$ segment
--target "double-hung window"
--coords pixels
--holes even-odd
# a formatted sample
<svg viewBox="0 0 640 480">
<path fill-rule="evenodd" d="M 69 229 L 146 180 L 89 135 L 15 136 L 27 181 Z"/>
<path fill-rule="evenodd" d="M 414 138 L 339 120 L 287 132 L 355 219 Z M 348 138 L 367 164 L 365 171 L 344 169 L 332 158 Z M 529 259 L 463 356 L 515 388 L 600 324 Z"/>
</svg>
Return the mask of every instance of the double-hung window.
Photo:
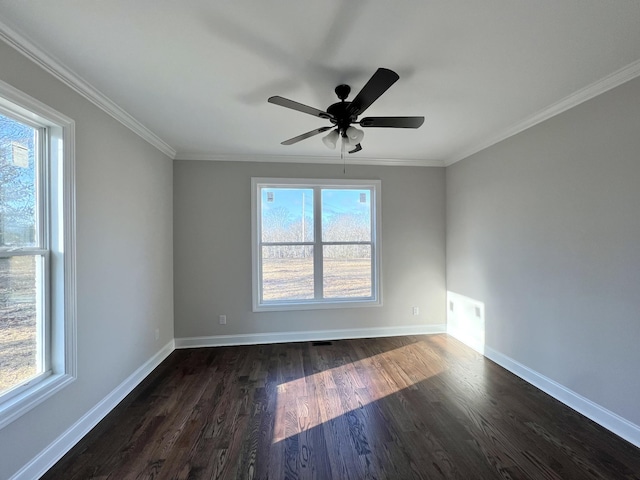
<svg viewBox="0 0 640 480">
<path fill-rule="evenodd" d="M 35 406 L 73 380 L 75 373 L 75 319 L 73 225 L 73 121 L 0 81 L 0 428 Z"/>
<path fill-rule="evenodd" d="M 253 309 L 259 311 L 381 305 L 380 271 L 380 180 L 322 180 L 253 178 L 252 183 Z"/>
</svg>

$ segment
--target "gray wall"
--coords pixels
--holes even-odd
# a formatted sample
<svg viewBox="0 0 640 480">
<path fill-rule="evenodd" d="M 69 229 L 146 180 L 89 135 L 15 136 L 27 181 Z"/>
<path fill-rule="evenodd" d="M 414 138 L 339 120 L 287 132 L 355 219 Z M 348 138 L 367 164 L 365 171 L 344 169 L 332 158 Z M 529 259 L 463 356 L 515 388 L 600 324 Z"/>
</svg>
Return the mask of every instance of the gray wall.
<svg viewBox="0 0 640 480">
<path fill-rule="evenodd" d="M 50 444 L 173 338 L 172 197 L 172 161 L 86 100 L 59 82 L 5 44 L 0 42 L 0 79 L 47 104 L 76 121 L 77 205 L 77 309 L 78 378 L 75 382 L 0 431 L 0 478 L 8 478 Z M 160 329 L 160 339 L 155 342 L 154 331 Z"/>
<path fill-rule="evenodd" d="M 382 269 L 383 307 L 284 312 L 253 313 L 251 297 L 251 177 L 328 178 L 344 178 L 342 165 L 314 165 L 267 163 L 177 161 L 174 165 L 175 338 L 217 335 L 404 326 L 420 324 L 433 325 L 445 323 L 445 277 L 444 168 L 365 166 L 347 166 L 347 178 L 381 179 L 382 205 Z M 228 315 L 228 323 L 225 327 L 218 324 L 218 314 Z M 411 306 L 420 306 L 420 316 L 412 316 Z"/>
<path fill-rule="evenodd" d="M 637 369 L 640 364 L 640 194 L 640 80 L 634 80 L 454 165 L 447 169 L 447 289 L 485 303 L 486 345 L 639 425 L 640 376 Z"/>
</svg>

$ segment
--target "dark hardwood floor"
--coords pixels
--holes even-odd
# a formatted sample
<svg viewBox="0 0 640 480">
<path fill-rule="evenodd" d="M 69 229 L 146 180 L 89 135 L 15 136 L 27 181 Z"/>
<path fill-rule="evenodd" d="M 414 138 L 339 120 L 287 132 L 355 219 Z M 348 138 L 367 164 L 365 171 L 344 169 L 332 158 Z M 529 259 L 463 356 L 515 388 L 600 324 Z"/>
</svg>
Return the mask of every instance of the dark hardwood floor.
<svg viewBox="0 0 640 480">
<path fill-rule="evenodd" d="M 176 351 L 112 412 L 45 475 L 44 479 L 294 479 L 303 478 L 330 479 L 640 479 L 640 450 L 568 408 L 446 335 L 335 341 L 328 345 L 305 343 L 181 350 Z"/>
</svg>

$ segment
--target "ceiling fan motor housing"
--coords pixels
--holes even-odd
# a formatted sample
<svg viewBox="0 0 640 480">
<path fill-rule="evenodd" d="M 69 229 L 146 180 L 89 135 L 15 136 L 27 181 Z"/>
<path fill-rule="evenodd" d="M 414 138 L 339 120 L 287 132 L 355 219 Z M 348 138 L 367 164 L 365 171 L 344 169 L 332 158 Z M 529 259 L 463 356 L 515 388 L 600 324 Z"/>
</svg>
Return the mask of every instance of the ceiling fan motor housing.
<svg viewBox="0 0 640 480">
<path fill-rule="evenodd" d="M 352 102 L 339 102 L 334 104 L 327 108 L 327 112 L 334 117 L 329 120 L 336 125 L 341 131 L 349 127 L 351 123 L 355 122 L 357 118 L 357 115 L 352 115 L 349 111 L 349 106 Z"/>
<path fill-rule="evenodd" d="M 328 119 L 339 128 L 338 129 L 343 136 L 345 131 L 350 125 L 350 124 L 356 121 L 357 116 L 350 113 L 350 108 L 351 102 L 347 102 L 344 100 L 348 97 L 351 90 L 350 85 L 342 84 L 335 87 L 335 93 L 341 101 L 333 104 L 327 108 L 327 112 L 333 117 Z"/>
</svg>

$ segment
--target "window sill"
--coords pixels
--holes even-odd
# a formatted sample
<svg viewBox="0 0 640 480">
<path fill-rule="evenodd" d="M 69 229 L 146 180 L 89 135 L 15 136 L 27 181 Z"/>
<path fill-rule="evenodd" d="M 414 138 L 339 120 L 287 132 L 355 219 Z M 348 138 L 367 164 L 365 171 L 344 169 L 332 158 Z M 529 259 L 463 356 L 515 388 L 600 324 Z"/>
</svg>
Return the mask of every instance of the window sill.
<svg viewBox="0 0 640 480">
<path fill-rule="evenodd" d="M 382 306 L 382 302 L 378 300 L 365 299 L 367 300 L 353 300 L 317 302 L 286 302 L 269 304 L 253 305 L 253 312 L 268 312 L 314 310 L 349 308 L 374 307 L 378 307 Z"/>
<path fill-rule="evenodd" d="M 8 399 L 0 404 L 0 430 L 41 403 L 74 381 L 76 378 L 69 374 L 54 374 L 39 382 L 32 387 L 17 395 Z"/>
</svg>

